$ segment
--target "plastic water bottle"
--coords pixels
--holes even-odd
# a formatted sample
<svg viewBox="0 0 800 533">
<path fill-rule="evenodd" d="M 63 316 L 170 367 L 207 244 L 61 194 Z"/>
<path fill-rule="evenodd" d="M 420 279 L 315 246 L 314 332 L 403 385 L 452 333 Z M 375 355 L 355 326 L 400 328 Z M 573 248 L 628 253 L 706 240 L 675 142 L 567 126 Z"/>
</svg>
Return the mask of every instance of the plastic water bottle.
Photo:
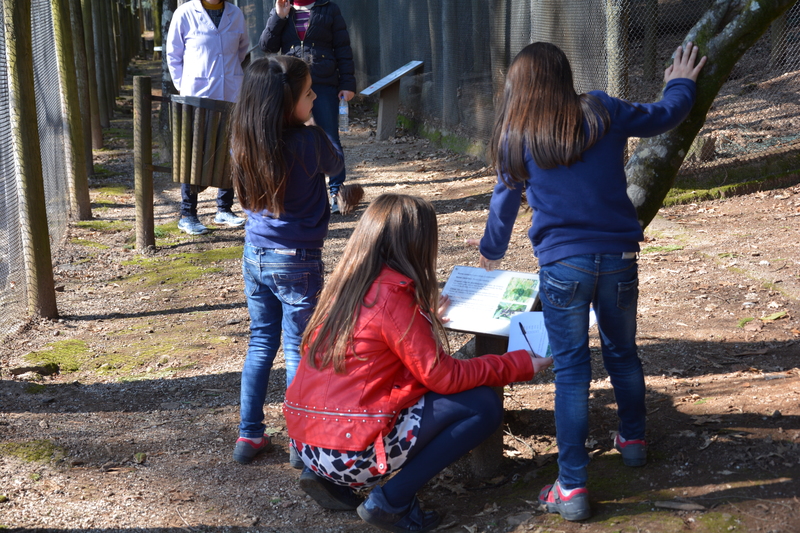
<svg viewBox="0 0 800 533">
<path fill-rule="evenodd" d="M 346 99 L 342 96 L 339 102 L 338 115 L 339 119 L 339 130 L 343 132 L 349 132 L 349 105 Z"/>
</svg>

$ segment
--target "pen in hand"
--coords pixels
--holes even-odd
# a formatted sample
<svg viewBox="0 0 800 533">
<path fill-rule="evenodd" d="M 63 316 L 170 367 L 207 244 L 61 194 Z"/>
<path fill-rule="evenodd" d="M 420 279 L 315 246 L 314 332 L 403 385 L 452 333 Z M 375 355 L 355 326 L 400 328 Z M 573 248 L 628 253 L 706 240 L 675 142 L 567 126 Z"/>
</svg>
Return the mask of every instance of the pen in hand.
<svg viewBox="0 0 800 533">
<path fill-rule="evenodd" d="M 540 357 L 539 355 L 535 353 L 534 349 L 533 349 L 529 339 L 527 336 L 526 330 L 521 322 L 518 322 L 519 326 L 524 338 L 530 349 L 530 350 L 534 357 Z"/>
</svg>

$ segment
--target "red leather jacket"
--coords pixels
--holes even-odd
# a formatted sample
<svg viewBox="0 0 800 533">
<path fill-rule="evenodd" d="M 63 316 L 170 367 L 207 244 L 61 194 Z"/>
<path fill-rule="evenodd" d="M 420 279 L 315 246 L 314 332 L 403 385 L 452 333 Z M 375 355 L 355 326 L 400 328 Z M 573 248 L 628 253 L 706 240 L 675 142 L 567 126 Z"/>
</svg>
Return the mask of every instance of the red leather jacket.
<svg viewBox="0 0 800 533">
<path fill-rule="evenodd" d="M 487 355 L 467 360 L 457 360 L 441 350 L 436 361 L 436 343 L 429 320 L 415 303 L 412 280 L 385 266 L 365 297 L 366 302 L 377 302 L 370 307 L 362 306 L 354 334 L 354 341 L 346 356 L 344 374 L 336 374 L 331 366 L 321 369 L 314 369 L 304 355 L 292 384 L 287 390 L 283 409 L 290 437 L 302 443 L 337 450 L 363 451 L 392 428 L 400 410 L 416 403 L 420 397 L 430 390 L 444 395 L 453 394 L 481 386 L 503 386 L 512 382 L 530 380 L 534 374 L 532 362 L 527 352 L 522 350 L 500 355 Z"/>
</svg>

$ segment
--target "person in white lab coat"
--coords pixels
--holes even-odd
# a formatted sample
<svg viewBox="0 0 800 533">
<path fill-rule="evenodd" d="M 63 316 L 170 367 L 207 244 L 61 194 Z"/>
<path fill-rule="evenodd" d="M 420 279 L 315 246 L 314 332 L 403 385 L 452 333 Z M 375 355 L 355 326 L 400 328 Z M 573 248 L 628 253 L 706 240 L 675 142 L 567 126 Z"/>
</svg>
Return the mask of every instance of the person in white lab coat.
<svg viewBox="0 0 800 533">
<path fill-rule="evenodd" d="M 174 84 L 181 96 L 194 96 L 235 102 L 243 80 L 242 62 L 247 54 L 249 43 L 243 12 L 232 3 L 221 0 L 192 0 L 181 5 L 174 13 L 167 36 L 166 51 L 167 64 Z M 181 218 L 178 225 L 179 229 L 191 235 L 207 234 L 207 228 L 197 218 L 197 188 L 187 184 L 181 184 Z M 217 213 L 213 222 L 236 227 L 244 224 L 245 219 L 237 216 L 232 212 L 234 193 L 232 189 L 219 189 L 217 199 Z"/>
</svg>

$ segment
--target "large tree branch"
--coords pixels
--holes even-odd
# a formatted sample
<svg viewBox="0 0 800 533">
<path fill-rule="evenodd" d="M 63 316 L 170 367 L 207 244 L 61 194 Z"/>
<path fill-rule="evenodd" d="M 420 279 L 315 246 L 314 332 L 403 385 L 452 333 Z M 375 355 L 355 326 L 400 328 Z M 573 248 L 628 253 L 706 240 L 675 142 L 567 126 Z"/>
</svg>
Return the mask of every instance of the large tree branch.
<svg viewBox="0 0 800 533">
<path fill-rule="evenodd" d="M 695 137 L 705 123 L 706 115 L 719 91 L 728 78 L 734 66 L 765 32 L 773 21 L 798 0 L 715 0 L 710 8 L 685 38 L 685 42 L 691 41 L 700 47 L 700 55 L 708 56 L 708 62 L 698 79 L 697 100 L 688 118 L 676 128 L 662 135 L 640 141 L 626 167 L 628 194 L 637 210 L 640 222 L 644 228 L 655 216 L 668 192 L 673 185 L 679 169 Z"/>
</svg>

